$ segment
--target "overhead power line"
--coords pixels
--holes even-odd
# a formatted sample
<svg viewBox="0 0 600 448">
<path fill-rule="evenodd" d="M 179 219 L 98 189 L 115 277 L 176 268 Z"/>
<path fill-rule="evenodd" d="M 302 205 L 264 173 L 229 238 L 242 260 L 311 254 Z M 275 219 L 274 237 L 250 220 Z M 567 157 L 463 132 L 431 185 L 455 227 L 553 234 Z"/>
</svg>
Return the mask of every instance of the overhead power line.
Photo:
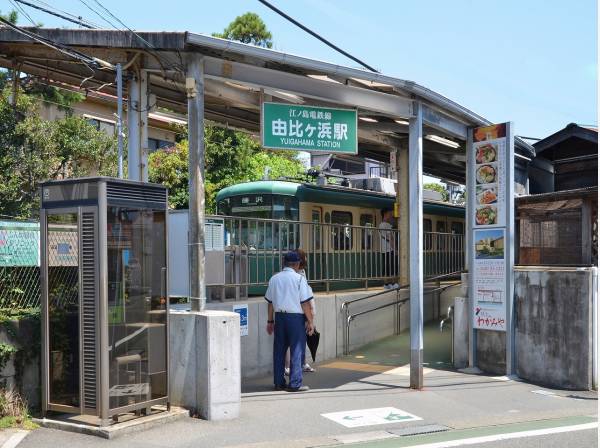
<svg viewBox="0 0 600 448">
<path fill-rule="evenodd" d="M 23 0 L 13 0 L 16 2 L 26 5 L 30 7 L 52 15 L 63 19 L 72 23 L 74 23 L 89 29 L 95 28 L 95 27 L 83 22 L 79 20 L 73 19 L 62 14 L 54 12 L 50 10 L 45 8 L 28 2 Z"/>
<path fill-rule="evenodd" d="M 343 55 L 358 63 L 369 70 L 378 73 L 378 71 L 369 65 L 352 55 L 342 49 L 312 30 L 302 24 L 270 3 L 265 0 L 258 0 L 258 1 L 289 21 L 311 35 Z"/>
<path fill-rule="evenodd" d="M 102 65 L 97 60 L 78 51 L 59 43 L 43 37 L 37 34 L 13 24 L 2 17 L 0 17 L 0 23 L 1 23 L 10 28 L 16 32 L 53 49 L 70 57 L 80 61 L 94 73 L 92 66 L 97 68 Z"/>
</svg>

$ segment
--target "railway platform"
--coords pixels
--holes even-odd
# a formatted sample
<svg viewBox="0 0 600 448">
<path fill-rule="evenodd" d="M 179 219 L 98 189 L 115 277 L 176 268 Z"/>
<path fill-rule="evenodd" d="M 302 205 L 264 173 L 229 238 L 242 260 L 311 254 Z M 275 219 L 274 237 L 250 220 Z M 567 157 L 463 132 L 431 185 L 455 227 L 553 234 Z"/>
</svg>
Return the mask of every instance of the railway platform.
<svg viewBox="0 0 600 448">
<path fill-rule="evenodd" d="M 490 437 L 517 434 L 526 431 L 538 433 L 554 428 L 561 430 L 587 429 L 586 435 L 597 423 L 597 394 L 593 392 L 578 392 L 554 390 L 504 377 L 465 374 L 451 369 L 448 337 L 439 333 L 439 326 L 431 324 L 425 327 L 424 380 L 425 388 L 419 392 L 409 389 L 409 336 L 406 332 L 377 341 L 336 359 L 317 364 L 317 372 L 305 375 L 305 383 L 311 387 L 310 392 L 299 394 L 273 391 L 271 376 L 265 376 L 243 382 L 242 414 L 236 421 L 212 422 L 188 418 L 107 442 L 93 437 L 40 428 L 32 433 L 18 446 L 27 447 L 81 446 L 98 447 L 108 444 L 112 447 L 276 447 L 332 447 L 355 443 L 359 446 L 390 448 L 476 437 Z M 377 420 L 377 410 L 384 409 L 383 422 Z"/>
</svg>

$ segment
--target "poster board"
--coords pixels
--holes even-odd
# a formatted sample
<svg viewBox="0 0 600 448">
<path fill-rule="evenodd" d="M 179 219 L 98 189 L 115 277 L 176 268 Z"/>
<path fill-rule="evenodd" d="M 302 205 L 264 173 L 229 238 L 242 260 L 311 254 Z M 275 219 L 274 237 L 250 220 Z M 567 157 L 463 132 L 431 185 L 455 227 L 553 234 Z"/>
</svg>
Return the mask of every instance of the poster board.
<svg viewBox="0 0 600 448">
<path fill-rule="evenodd" d="M 468 165 L 470 177 L 468 199 L 473 204 L 469 207 L 467 219 L 470 238 L 469 257 L 470 275 L 471 315 L 473 329 L 507 331 L 511 311 L 513 254 L 512 248 L 514 232 L 513 190 L 514 176 L 514 146 L 511 123 L 503 123 L 474 129 L 467 148 Z"/>
</svg>

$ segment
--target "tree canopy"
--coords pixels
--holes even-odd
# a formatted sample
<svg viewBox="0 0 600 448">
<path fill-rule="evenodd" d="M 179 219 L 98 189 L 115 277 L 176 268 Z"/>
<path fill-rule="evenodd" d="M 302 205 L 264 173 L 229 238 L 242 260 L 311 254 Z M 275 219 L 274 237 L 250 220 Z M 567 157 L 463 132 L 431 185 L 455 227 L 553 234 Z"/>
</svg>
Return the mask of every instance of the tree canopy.
<svg viewBox="0 0 600 448">
<path fill-rule="evenodd" d="M 0 95 L 0 175 L 3 179 L 0 183 L 0 214 L 22 218 L 36 216 L 39 207 L 38 186 L 40 182 L 51 179 L 96 175 L 115 175 L 117 159 L 116 139 L 90 125 L 84 118 L 69 116 L 60 120 L 52 121 L 43 120 L 37 112 L 38 101 L 35 97 L 25 94 L 19 94 L 16 106 L 9 104 L 8 100 L 10 89 L 6 88 Z"/>
<path fill-rule="evenodd" d="M 253 181 L 262 179 L 265 166 L 269 166 L 271 177 L 276 178 L 284 176 L 299 176 L 305 169 L 294 153 L 283 151 L 266 151 L 254 140 L 244 133 L 214 126 L 205 126 L 205 189 L 207 213 L 216 213 L 216 194 L 223 188 L 242 182 Z M 170 206 L 177 209 L 188 208 L 189 195 L 188 188 L 188 141 L 182 141 L 172 148 L 154 152 L 149 157 L 149 181 L 166 185 L 169 189 Z"/>
<path fill-rule="evenodd" d="M 237 17 L 226 27 L 222 33 L 213 33 L 213 36 L 237 41 L 267 48 L 273 48 L 272 35 L 261 18 L 256 13 L 248 12 Z"/>
</svg>

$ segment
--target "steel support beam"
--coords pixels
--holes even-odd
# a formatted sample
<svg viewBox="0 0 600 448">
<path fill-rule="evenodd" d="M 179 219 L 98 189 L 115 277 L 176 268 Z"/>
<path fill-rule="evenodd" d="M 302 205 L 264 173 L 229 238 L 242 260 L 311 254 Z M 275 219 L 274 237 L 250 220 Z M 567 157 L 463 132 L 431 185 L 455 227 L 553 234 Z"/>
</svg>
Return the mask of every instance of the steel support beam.
<svg viewBox="0 0 600 448">
<path fill-rule="evenodd" d="M 423 158 L 423 124 L 422 105 L 418 102 L 414 102 L 415 117 L 409 120 L 409 205 L 411 212 L 409 221 L 410 233 L 410 344 L 411 348 L 410 367 L 410 388 L 420 390 L 423 386 L 423 257 L 422 253 L 423 243 L 423 190 L 422 186 Z"/>
<path fill-rule="evenodd" d="M 204 118 L 204 59 L 198 55 L 192 55 L 188 61 L 186 77 L 186 87 L 188 99 L 188 129 L 189 151 L 189 225 L 188 236 L 190 292 L 192 311 L 200 311 L 205 308 L 206 300 L 205 271 L 205 191 L 204 187 L 205 171 Z"/>
<path fill-rule="evenodd" d="M 506 128 L 506 136 L 507 138 L 505 179 L 506 185 L 506 209 L 505 216 L 506 220 L 505 224 L 506 232 L 505 250 L 506 262 L 506 326 L 506 373 L 508 377 L 516 373 L 515 321 L 514 308 L 514 266 L 515 244 L 514 194 L 514 165 L 515 161 L 514 154 L 514 127 L 512 122 L 508 122 Z"/>
<path fill-rule="evenodd" d="M 412 101 L 398 96 L 374 91 L 366 89 L 333 83 L 295 74 L 209 57 L 205 57 L 205 73 L 207 78 L 235 81 L 259 88 L 267 88 L 284 91 L 304 97 L 330 102 L 388 115 L 397 118 L 407 118 L 412 116 Z"/>
<path fill-rule="evenodd" d="M 465 240 L 465 268 L 468 273 L 468 302 L 469 316 L 468 320 L 469 340 L 468 367 L 474 370 L 477 366 L 477 332 L 474 326 L 472 311 L 474 308 L 474 291 L 473 260 L 474 254 L 472 249 L 473 245 L 472 239 L 474 222 L 470 217 L 474 216 L 474 207 L 475 201 L 471 198 L 467 196 L 466 207 L 466 212 L 467 220 Z M 474 185 L 475 181 L 474 177 L 473 144 L 473 128 L 468 129 L 466 153 L 472 155 L 467 157 L 466 182 L 466 192 L 474 191 Z"/>
<path fill-rule="evenodd" d="M 431 107 L 426 105 L 422 105 L 423 111 L 423 121 L 426 125 L 449 135 L 460 139 L 464 141 L 467 137 L 467 126 L 461 122 L 437 111 Z"/>
</svg>

